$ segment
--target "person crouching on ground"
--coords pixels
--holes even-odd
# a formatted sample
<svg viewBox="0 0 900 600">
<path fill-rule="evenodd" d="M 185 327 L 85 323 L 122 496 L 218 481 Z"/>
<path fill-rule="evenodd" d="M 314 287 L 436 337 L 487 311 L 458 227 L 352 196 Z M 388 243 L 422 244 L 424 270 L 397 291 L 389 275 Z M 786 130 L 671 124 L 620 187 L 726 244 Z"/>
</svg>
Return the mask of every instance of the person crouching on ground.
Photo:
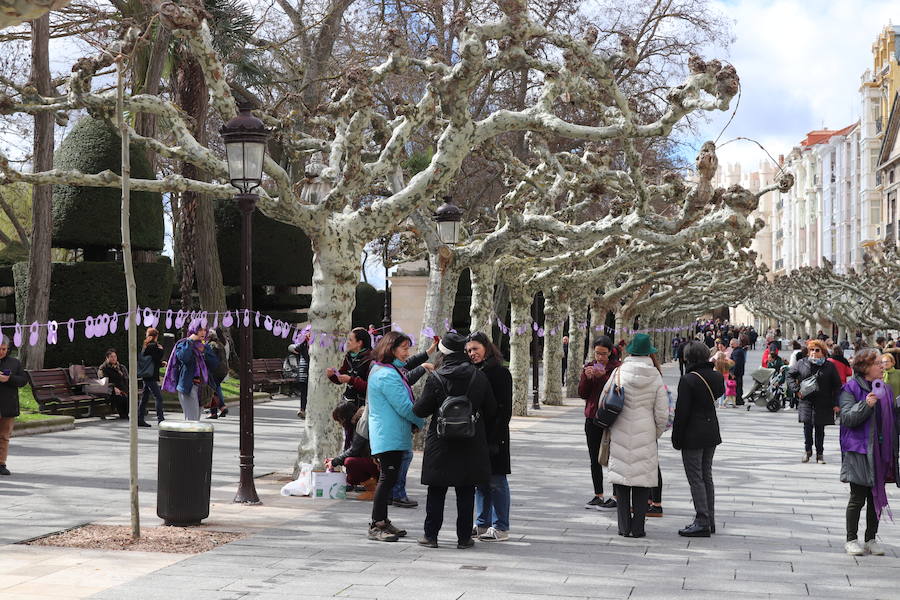
<svg viewBox="0 0 900 600">
<path fill-rule="evenodd" d="M 372 363 L 368 375 L 366 402 L 369 408 L 368 422 L 371 453 L 380 462 L 380 474 L 375 494 L 368 536 L 370 540 L 393 542 L 406 535 L 406 531 L 394 527 L 388 518 L 388 506 L 391 502 L 392 491 L 397 481 L 404 457 L 412 448 L 412 427 L 424 427 L 424 420 L 413 412 L 414 396 L 403 370 L 410 353 L 411 339 L 400 332 L 390 331 L 381 338 L 372 353 Z"/>
<path fill-rule="evenodd" d="M 722 374 L 714 370 L 707 360 L 708 350 L 701 342 L 692 342 L 684 349 L 688 364 L 687 373 L 680 378 L 672 432 L 672 443 L 675 450 L 680 450 L 695 510 L 695 517 L 692 523 L 678 532 L 683 537 L 708 537 L 715 531 L 714 512 L 714 488 L 712 474 L 712 462 L 716 446 L 722 442 L 716 412 L 716 399 L 725 389 Z"/>
<path fill-rule="evenodd" d="M 368 419 L 366 407 L 361 407 L 356 410 L 350 421 L 355 429 L 351 445 L 338 455 L 325 460 L 326 469 L 343 466 L 346 473 L 347 484 L 351 486 L 366 484 L 366 492 L 373 492 L 380 474 L 378 466 L 371 457 L 371 450 L 368 437 Z M 355 407 L 352 402 L 346 401 L 339 404 Z"/>
<path fill-rule="evenodd" d="M 493 430 L 487 433 L 490 454 L 491 474 L 489 485 L 476 485 L 476 522 L 472 535 L 483 541 L 506 541 L 509 537 L 509 518 L 511 498 L 507 475 L 511 473 L 510 444 L 509 424 L 512 414 L 512 377 L 510 371 L 502 364 L 503 354 L 484 332 L 473 332 L 468 336 L 465 348 L 470 360 L 487 378 L 497 405 L 497 410 Z"/>
<path fill-rule="evenodd" d="M 416 415 L 423 418 L 433 415 L 426 436 L 421 479 L 423 485 L 428 485 L 424 536 L 417 541 L 425 547 L 435 548 L 438 544 L 438 535 L 442 525 L 446 495 L 449 487 L 455 487 L 457 506 L 457 549 L 471 548 L 474 544 L 472 537 L 475 485 L 488 485 L 491 474 L 491 465 L 486 432 L 493 430 L 496 413 L 496 404 L 488 378 L 470 362 L 465 352 L 465 338 L 451 331 L 440 341 L 441 363 L 433 374 L 429 375 L 422 394 L 413 408 Z M 449 421 L 450 404 L 458 410 L 467 412 L 470 417 L 474 417 L 474 427 L 471 418 L 466 420 L 466 425 L 459 428 Z M 467 405 L 460 397 L 468 398 Z M 442 426 L 439 434 L 438 423 Z"/>
<path fill-rule="evenodd" d="M 625 537 L 645 537 L 645 520 L 652 487 L 659 485 L 659 468 L 657 440 L 666 429 L 668 418 L 668 398 L 663 380 L 650 355 L 657 351 L 647 334 L 636 334 L 626 349 L 629 354 L 611 377 L 606 387 L 619 384 L 624 390 L 624 405 L 621 412 L 606 434 L 609 439 L 608 473 L 616 497 L 618 516 L 618 534 Z"/>
<path fill-rule="evenodd" d="M 877 349 L 863 349 L 855 355 L 853 361 L 854 376 L 845 384 L 840 395 L 840 440 L 842 455 L 840 481 L 850 484 L 850 497 L 846 511 L 846 552 L 851 555 L 884 555 L 885 551 L 875 542 L 882 510 L 888 505 L 885 486 L 888 481 L 900 482 L 895 415 L 896 404 L 889 387 L 882 381 L 883 369 Z M 866 528 L 863 546 L 858 541 L 859 518 L 864 504 L 866 508 Z"/>
<path fill-rule="evenodd" d="M 10 440 L 15 420 L 20 413 L 18 388 L 25 386 L 27 380 L 19 360 L 9 355 L 9 340 L 6 336 L 0 335 L 0 475 L 8 476 L 12 474 L 6 465 Z"/>
<path fill-rule="evenodd" d="M 613 342 L 608 336 L 600 336 L 593 343 L 594 360 L 586 364 L 583 368 L 578 387 L 578 394 L 585 402 L 584 414 L 585 418 L 584 428 L 589 455 L 589 459 L 594 495 L 585 505 L 586 509 L 602 510 L 611 510 L 616 508 L 616 501 L 612 498 L 604 499 L 602 467 L 599 462 L 599 455 L 604 428 L 597 423 L 595 419 L 601 393 L 611 374 L 620 364 L 613 356 Z"/>
</svg>

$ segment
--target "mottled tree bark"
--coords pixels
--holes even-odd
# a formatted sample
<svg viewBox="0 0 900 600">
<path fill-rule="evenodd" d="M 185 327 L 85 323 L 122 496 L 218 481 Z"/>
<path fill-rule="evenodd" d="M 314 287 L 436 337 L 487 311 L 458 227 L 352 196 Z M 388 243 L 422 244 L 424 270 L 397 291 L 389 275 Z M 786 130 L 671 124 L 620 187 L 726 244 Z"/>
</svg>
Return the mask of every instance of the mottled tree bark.
<svg viewBox="0 0 900 600">
<path fill-rule="evenodd" d="M 568 309 L 566 303 L 555 291 L 545 290 L 544 315 L 544 334 L 543 357 L 544 375 L 540 383 L 540 387 L 543 403 L 549 405 L 561 405 L 563 400 L 562 389 L 562 324 Z"/>
<path fill-rule="evenodd" d="M 529 370 L 531 362 L 529 350 L 529 345 L 531 338 L 531 305 L 534 298 L 525 291 L 509 287 L 511 306 L 510 361 L 509 368 L 512 375 L 513 385 L 513 416 L 526 416 L 529 403 L 530 387 L 530 375 Z"/>
<path fill-rule="evenodd" d="M 470 267 L 472 287 L 470 314 L 471 323 L 470 327 L 471 331 L 482 331 L 490 337 L 492 328 L 492 319 L 494 304 L 494 290 L 496 278 L 496 267 L 492 264 L 479 264 Z"/>
</svg>

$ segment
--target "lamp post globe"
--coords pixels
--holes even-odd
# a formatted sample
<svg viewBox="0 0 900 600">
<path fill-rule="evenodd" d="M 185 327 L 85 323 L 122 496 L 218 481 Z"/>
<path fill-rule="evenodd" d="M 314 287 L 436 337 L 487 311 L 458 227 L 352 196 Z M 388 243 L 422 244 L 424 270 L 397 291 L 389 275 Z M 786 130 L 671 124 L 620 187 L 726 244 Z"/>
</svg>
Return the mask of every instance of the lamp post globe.
<svg viewBox="0 0 900 600">
<path fill-rule="evenodd" d="M 461 209 L 453 203 L 451 196 L 445 196 L 443 204 L 437 208 L 433 217 L 437 224 L 438 234 L 442 243 L 450 245 L 458 244 L 459 238 L 459 231 L 463 213 Z"/>
<path fill-rule="evenodd" d="M 243 103 L 239 108 L 239 114 L 223 126 L 220 131 L 225 145 L 229 179 L 232 186 L 238 190 L 236 197 L 241 215 L 240 277 L 241 307 L 244 311 L 252 311 L 252 217 L 258 196 L 254 191 L 261 185 L 267 138 L 269 134 L 262 121 L 251 113 L 252 106 Z M 234 502 L 248 504 L 260 504 L 253 477 L 254 461 L 254 428 L 252 386 L 250 367 L 253 355 L 251 327 L 242 327 L 240 333 L 240 384 L 239 445 L 240 481 Z"/>
</svg>

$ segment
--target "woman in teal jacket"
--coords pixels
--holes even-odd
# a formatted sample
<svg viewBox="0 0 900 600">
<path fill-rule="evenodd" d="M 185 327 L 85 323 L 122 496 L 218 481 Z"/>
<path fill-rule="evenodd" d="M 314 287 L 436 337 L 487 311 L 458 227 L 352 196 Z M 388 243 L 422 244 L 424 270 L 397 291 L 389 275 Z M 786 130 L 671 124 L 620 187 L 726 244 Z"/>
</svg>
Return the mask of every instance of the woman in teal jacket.
<svg viewBox="0 0 900 600">
<path fill-rule="evenodd" d="M 371 453 L 380 462 L 380 475 L 374 498 L 372 516 L 368 535 L 369 539 L 380 541 L 396 541 L 407 533 L 392 525 L 387 516 L 392 490 L 397 480 L 404 455 L 412 449 L 412 427 L 422 427 L 425 421 L 413 413 L 414 397 L 403 370 L 410 353 L 411 339 L 403 333 L 387 332 L 372 352 L 372 365 L 369 373 L 367 389 L 368 421 Z"/>
</svg>

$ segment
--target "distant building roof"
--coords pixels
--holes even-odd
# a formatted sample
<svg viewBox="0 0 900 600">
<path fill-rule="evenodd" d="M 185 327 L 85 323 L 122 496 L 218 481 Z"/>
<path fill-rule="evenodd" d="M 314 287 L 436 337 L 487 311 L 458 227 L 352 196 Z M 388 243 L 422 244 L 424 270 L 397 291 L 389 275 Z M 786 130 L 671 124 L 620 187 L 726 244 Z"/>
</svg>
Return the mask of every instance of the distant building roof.
<svg viewBox="0 0 900 600">
<path fill-rule="evenodd" d="M 854 123 L 840 130 L 828 130 L 830 129 L 815 130 L 808 132 L 806 138 L 800 142 L 800 145 L 804 147 L 809 147 L 826 142 L 832 137 L 838 135 L 842 136 L 851 132 L 858 123 Z"/>
</svg>

